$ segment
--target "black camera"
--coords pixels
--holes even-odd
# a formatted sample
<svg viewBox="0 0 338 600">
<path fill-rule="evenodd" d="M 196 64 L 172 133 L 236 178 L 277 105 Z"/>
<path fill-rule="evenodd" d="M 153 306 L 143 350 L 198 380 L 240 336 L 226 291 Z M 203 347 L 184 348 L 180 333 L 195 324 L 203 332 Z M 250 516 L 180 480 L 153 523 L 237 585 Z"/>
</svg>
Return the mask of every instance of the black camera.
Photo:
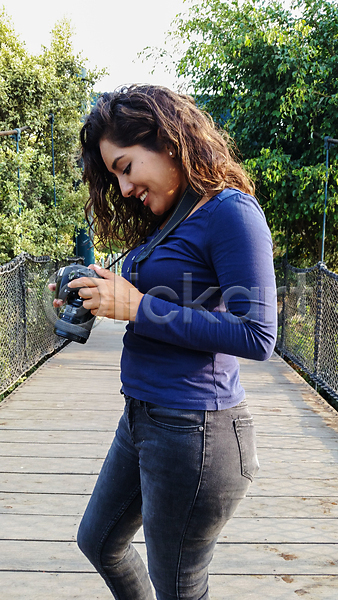
<svg viewBox="0 0 338 600">
<path fill-rule="evenodd" d="M 100 276 L 93 270 L 75 263 L 68 266 L 60 268 L 56 275 L 56 283 L 55 298 L 63 300 L 64 304 L 58 309 L 57 317 L 54 328 L 54 331 L 57 335 L 82 344 L 86 343 L 95 320 L 95 316 L 87 309 L 83 308 L 83 299 L 79 298 L 78 291 L 80 288 L 68 288 L 68 283 L 73 280 L 83 277 L 100 278 Z"/>
</svg>

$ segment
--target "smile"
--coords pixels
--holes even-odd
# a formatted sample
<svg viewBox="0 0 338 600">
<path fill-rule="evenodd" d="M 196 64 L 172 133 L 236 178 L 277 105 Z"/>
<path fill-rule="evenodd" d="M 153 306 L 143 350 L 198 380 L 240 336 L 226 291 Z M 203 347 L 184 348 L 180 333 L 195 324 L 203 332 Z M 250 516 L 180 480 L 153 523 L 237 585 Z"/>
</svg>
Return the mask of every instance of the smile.
<svg viewBox="0 0 338 600">
<path fill-rule="evenodd" d="M 142 202 L 144 202 L 147 196 L 148 192 L 148 190 L 144 191 L 146 192 L 143 192 L 139 198 Z"/>
</svg>

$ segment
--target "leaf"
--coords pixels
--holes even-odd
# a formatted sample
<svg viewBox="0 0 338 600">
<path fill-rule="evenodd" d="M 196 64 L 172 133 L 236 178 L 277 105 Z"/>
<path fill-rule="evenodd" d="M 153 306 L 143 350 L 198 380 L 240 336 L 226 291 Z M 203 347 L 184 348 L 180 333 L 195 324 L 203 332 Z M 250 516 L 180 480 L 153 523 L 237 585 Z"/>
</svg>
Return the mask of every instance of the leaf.
<svg viewBox="0 0 338 600">
<path fill-rule="evenodd" d="M 0 130 L 6 131 L 27 125 L 30 130 L 23 131 L 19 143 L 19 153 L 16 152 L 16 140 L 9 137 L 0 137 L 0 261 L 5 262 L 24 250 L 35 255 L 47 254 L 56 257 L 71 255 L 73 251 L 73 237 L 77 226 L 83 226 L 83 208 L 88 195 L 87 187 L 80 185 L 75 192 L 74 184 L 81 181 L 81 171 L 77 161 L 79 133 L 82 124 L 83 114 L 93 95 L 93 87 L 104 71 L 88 70 L 85 79 L 83 73 L 86 63 L 82 56 L 74 54 L 72 47 L 72 30 L 70 22 L 65 19 L 57 23 L 52 33 L 51 46 L 37 55 L 30 55 L 17 36 L 3 9 L 0 22 Z M 56 209 L 54 205 L 54 184 L 52 164 L 52 147 L 50 113 L 54 114 L 55 182 L 56 194 Z M 20 182 L 20 197 L 18 186 Z"/>
<path fill-rule="evenodd" d="M 170 32 L 170 41 L 176 43 L 173 59 L 178 73 L 184 81 L 185 88 L 193 91 L 196 98 L 203 97 L 216 123 L 224 123 L 224 114 L 228 114 L 225 126 L 234 138 L 248 170 L 255 176 L 259 198 L 277 243 L 285 246 L 287 237 L 289 256 L 296 262 L 318 261 L 318 237 L 321 233 L 325 163 L 323 139 L 326 134 L 338 139 L 338 0 L 305 0 L 290 6 L 277 0 L 230 2 L 215 0 L 202 0 L 191 4 L 189 13 L 174 23 Z M 336 247 L 338 217 L 335 210 L 338 192 L 338 146 L 330 151 L 331 164 L 328 207 L 327 236 L 330 241 L 326 253 L 328 264 L 338 269 L 338 253 Z"/>
</svg>

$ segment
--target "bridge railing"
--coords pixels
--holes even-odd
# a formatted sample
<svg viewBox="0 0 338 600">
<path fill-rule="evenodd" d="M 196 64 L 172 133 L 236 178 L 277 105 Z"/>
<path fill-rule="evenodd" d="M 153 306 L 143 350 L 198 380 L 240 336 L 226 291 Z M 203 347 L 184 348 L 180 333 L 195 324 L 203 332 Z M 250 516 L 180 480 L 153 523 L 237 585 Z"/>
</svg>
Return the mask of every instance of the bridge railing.
<svg viewBox="0 0 338 600">
<path fill-rule="evenodd" d="M 276 346 L 281 355 L 289 358 L 305 372 L 338 403 L 338 275 L 328 270 L 324 263 L 320 262 L 313 267 L 305 269 L 297 269 L 285 261 L 275 266 L 278 290 L 278 337 Z M 34 257 L 26 253 L 22 254 L 7 264 L 0 266 L 0 394 L 4 392 L 16 382 L 25 373 L 42 359 L 66 343 L 53 333 L 53 321 L 52 295 L 48 290 L 46 283 L 59 267 L 70 262 L 83 262 L 80 258 L 72 258 L 62 261 L 52 261 L 48 256 Z"/>
<path fill-rule="evenodd" d="M 327 269 L 324 263 L 320 262 L 313 267 L 301 269 L 296 268 L 284 261 L 275 266 L 278 290 L 278 331 L 277 348 L 282 356 L 286 356 L 302 369 L 316 383 L 330 395 L 336 404 L 338 400 L 338 275 Z"/>
<path fill-rule="evenodd" d="M 10 262 L 0 266 L 0 394 L 4 392 L 20 379 L 22 375 L 34 366 L 42 359 L 64 344 L 65 340 L 55 335 L 53 331 L 53 321 L 52 294 L 48 289 L 46 284 L 58 268 L 70 262 L 82 262 L 82 258 L 72 258 L 61 261 L 52 261 L 49 256 L 35 257 L 23 252 Z"/>
</svg>

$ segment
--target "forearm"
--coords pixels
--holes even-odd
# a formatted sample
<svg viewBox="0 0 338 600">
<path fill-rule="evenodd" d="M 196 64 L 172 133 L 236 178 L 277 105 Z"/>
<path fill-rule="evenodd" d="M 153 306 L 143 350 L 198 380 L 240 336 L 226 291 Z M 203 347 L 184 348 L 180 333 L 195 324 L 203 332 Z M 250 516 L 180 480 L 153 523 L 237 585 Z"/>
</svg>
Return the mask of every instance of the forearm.
<svg viewBox="0 0 338 600">
<path fill-rule="evenodd" d="M 271 302 L 263 308 L 263 318 L 256 320 L 245 317 L 235 316 L 228 312 L 214 312 L 200 311 L 187 307 L 182 307 L 167 301 L 147 295 L 142 299 L 134 326 L 134 333 L 164 342 L 200 351 L 215 353 L 219 352 L 257 360 L 265 360 L 270 356 L 274 348 L 276 334 L 275 315 L 275 300 L 271 294 Z"/>
</svg>

